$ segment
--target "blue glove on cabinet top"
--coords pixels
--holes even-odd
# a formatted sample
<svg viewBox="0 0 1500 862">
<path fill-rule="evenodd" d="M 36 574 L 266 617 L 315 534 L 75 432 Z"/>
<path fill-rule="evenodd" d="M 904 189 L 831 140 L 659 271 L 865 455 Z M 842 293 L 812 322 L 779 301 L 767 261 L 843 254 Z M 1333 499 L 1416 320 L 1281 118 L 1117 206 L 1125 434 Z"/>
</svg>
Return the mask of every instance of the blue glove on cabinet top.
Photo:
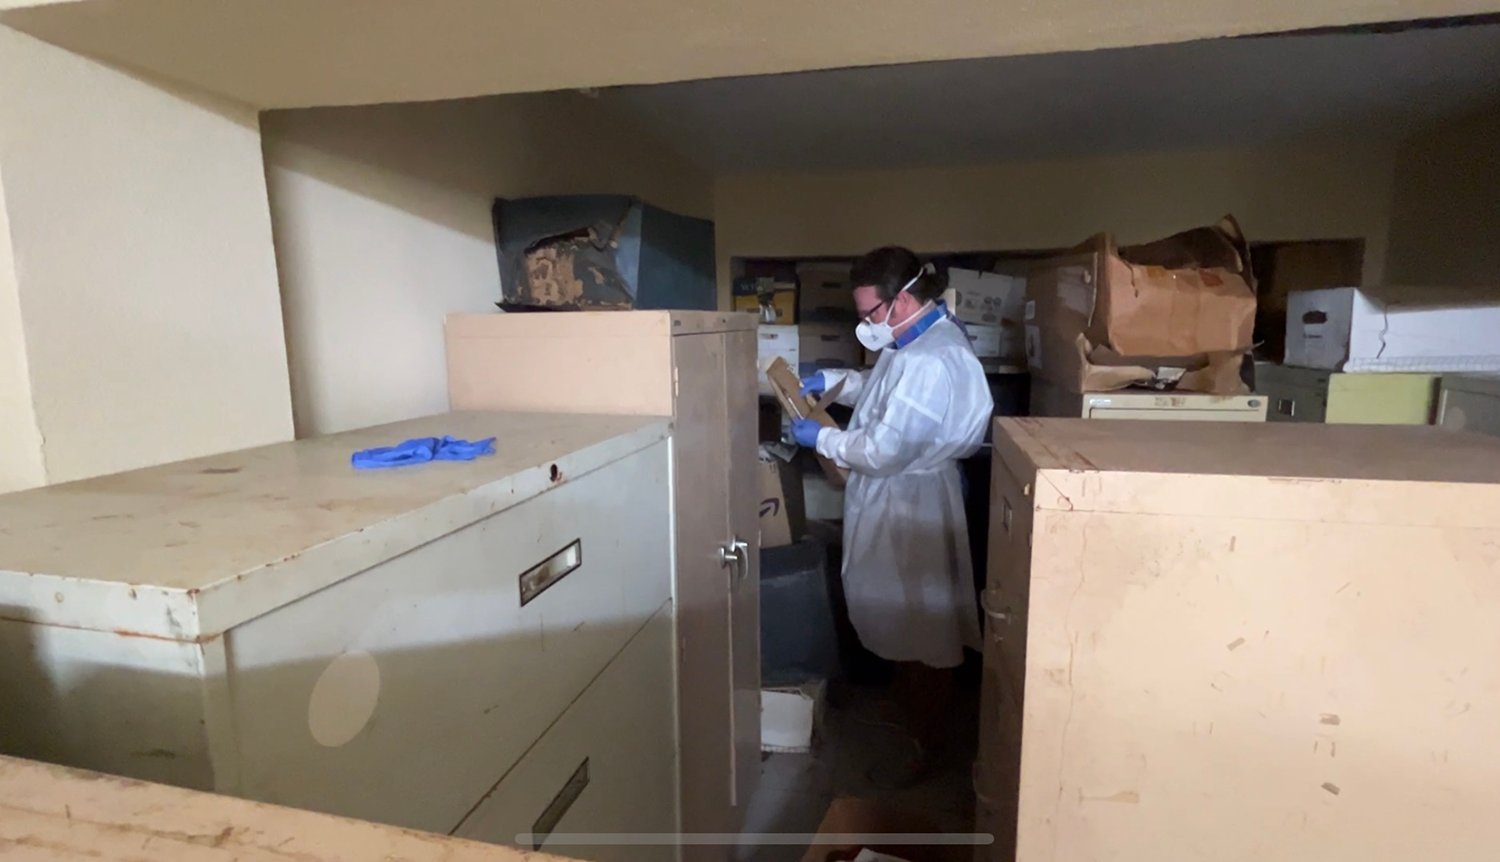
<svg viewBox="0 0 1500 862">
<path fill-rule="evenodd" d="M 378 469 L 424 463 L 436 460 L 464 461 L 495 454 L 493 437 L 473 442 L 446 436 L 441 438 L 418 438 L 405 441 L 395 446 L 374 448 L 353 453 L 350 464 L 356 469 Z"/>
</svg>

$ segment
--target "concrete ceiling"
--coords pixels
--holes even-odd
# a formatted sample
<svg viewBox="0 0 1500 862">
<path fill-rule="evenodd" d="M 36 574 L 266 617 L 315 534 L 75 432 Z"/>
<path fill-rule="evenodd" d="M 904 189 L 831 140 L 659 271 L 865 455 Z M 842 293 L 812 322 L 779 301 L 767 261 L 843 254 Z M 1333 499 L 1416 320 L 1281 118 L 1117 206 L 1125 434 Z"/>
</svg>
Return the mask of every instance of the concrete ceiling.
<svg viewBox="0 0 1500 862">
<path fill-rule="evenodd" d="M 1500 25 L 1371 34 L 1324 34 L 1223 40 L 1077 53 L 1023 56 L 715 80 L 604 91 L 603 103 L 714 172 L 845 170 L 1000 162 L 1149 151 L 1249 147 L 1316 137 L 1371 135 L 1397 139 L 1448 114 L 1500 96 Z"/>
<path fill-rule="evenodd" d="M 976 0 L 473 0 L 0 0 L 0 22 L 71 50 L 263 108 L 429 100 L 525 91 L 691 80 L 701 78 L 1139 45 L 1344 24 L 1500 12 L 1500 0 Z"/>
</svg>

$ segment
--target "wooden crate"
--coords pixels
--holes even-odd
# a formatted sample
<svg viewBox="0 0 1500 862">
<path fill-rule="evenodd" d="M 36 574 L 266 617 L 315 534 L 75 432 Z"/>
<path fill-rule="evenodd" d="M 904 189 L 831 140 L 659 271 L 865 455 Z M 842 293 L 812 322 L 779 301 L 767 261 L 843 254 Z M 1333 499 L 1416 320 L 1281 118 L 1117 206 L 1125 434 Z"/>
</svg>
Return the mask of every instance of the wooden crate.
<svg viewBox="0 0 1500 862">
<path fill-rule="evenodd" d="M 1280 424 L 1090 422 L 1078 419 L 998 419 L 995 442 L 981 761 L 976 772 L 980 824 L 1000 839 L 980 857 L 996 860 L 1240 860 L 1491 859 L 1500 833 L 1500 738 L 1494 731 L 1500 684 L 1500 440 L 1423 427 Z"/>
</svg>

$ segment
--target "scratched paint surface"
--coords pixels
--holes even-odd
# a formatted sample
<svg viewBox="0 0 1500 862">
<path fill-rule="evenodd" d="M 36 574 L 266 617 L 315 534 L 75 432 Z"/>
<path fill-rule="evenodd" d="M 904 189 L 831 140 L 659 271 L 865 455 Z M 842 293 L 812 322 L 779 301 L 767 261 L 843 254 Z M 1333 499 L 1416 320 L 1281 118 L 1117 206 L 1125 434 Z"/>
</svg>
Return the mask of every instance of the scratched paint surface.
<svg viewBox="0 0 1500 862">
<path fill-rule="evenodd" d="M 0 855 L 6 858 L 122 862 L 150 859 L 168 862 L 362 862 L 399 859 L 407 862 L 540 862 L 557 858 L 510 847 L 479 844 L 452 838 L 86 772 L 0 757 Z"/>
<path fill-rule="evenodd" d="M 1500 745 L 1482 712 L 1500 708 L 1500 666 L 1483 657 L 1500 654 L 1500 534 L 1397 524 L 1351 524 L 1073 512 L 1046 516 L 1036 540 L 1027 664 L 1019 859 L 1154 859 L 1166 845 L 1182 858 L 1246 859 L 1421 858 L 1479 859 L 1500 836 L 1487 813 L 1500 803 Z"/>
<path fill-rule="evenodd" d="M 1397 858 L 1490 859 L 1500 836 L 1492 811 L 1500 802 L 1500 745 L 1486 716 L 1500 707 L 1500 631 L 1500 442 L 1431 429 L 1313 426 L 1164 427 L 1171 423 L 1107 423 L 1076 420 L 998 420 L 995 452 L 1029 492 L 1011 521 L 1023 534 L 991 546 L 990 589 L 1014 600 L 1029 590 L 1022 609 L 1009 608 L 999 669 L 986 667 L 989 732 L 1011 744 L 981 741 L 984 772 L 1018 774 L 1017 853 L 992 855 L 994 860 L 1308 860 Z M 1005 790 L 981 774 L 981 790 L 996 796 Z"/>
</svg>

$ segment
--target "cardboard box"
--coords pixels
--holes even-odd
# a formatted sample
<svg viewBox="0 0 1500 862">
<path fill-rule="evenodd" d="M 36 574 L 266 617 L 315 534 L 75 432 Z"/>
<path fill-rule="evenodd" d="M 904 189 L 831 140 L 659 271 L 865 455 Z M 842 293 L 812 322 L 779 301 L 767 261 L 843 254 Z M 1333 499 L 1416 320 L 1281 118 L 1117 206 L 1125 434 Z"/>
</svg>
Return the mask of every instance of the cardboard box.
<svg viewBox="0 0 1500 862">
<path fill-rule="evenodd" d="M 761 548 L 781 547 L 799 541 L 806 532 L 806 518 L 801 475 L 789 460 L 780 456 L 771 447 L 761 446 L 759 453 L 760 486 L 759 519 Z"/>
<path fill-rule="evenodd" d="M 1024 279 L 993 273 L 951 268 L 948 273 L 948 289 L 953 296 L 950 308 L 956 318 L 967 323 L 1020 328 L 1026 296 L 1026 283 Z"/>
<path fill-rule="evenodd" d="M 1257 348 L 1257 354 L 1278 361 L 1284 361 L 1288 298 L 1293 292 L 1362 284 L 1364 242 L 1357 240 L 1322 241 L 1278 243 L 1265 252 L 1257 251 L 1257 255 L 1270 254 L 1270 278 L 1258 286 L 1257 337 L 1264 340 Z"/>
<path fill-rule="evenodd" d="M 501 280 L 500 306 L 506 310 L 533 309 L 577 310 L 648 309 L 718 310 L 719 302 L 715 273 L 714 224 L 710 221 L 672 213 L 626 195 L 564 195 L 495 200 L 491 211 Z"/>
<path fill-rule="evenodd" d="M 774 393 L 784 412 L 792 418 L 813 419 L 828 428 L 839 429 L 839 424 L 826 413 L 826 403 L 833 403 L 842 387 L 842 382 L 834 385 L 819 401 L 800 394 L 800 378 L 784 360 L 778 357 L 771 362 L 765 372 Z M 838 467 L 834 462 L 818 453 L 817 458 L 824 473 L 830 481 L 841 487 L 848 481 L 848 471 Z"/>
<path fill-rule="evenodd" d="M 811 262 L 797 265 L 799 297 L 799 319 L 804 322 L 858 322 L 850 280 L 851 264 Z"/>
<path fill-rule="evenodd" d="M 965 324 L 965 330 L 969 341 L 974 350 L 976 356 L 982 359 L 1000 358 L 1009 346 L 1009 341 L 1001 327 L 972 324 Z M 1019 345 L 1024 353 L 1024 341 L 1020 341 Z"/>
<path fill-rule="evenodd" d="M 765 372 L 772 360 L 780 357 L 801 377 L 823 368 L 860 368 L 864 357 L 864 352 L 854 333 L 853 327 L 847 324 L 811 323 L 813 324 L 783 325 L 761 324 L 758 333 L 758 367 L 760 371 L 760 392 L 764 395 L 774 395 Z"/>
<path fill-rule="evenodd" d="M 1228 217 L 1215 226 L 1193 230 L 1143 246 L 1117 248 L 1109 235 L 1098 235 L 1070 253 L 1040 264 L 1028 280 L 1025 310 L 1025 353 L 1033 375 L 1075 392 L 1106 391 L 1137 385 L 1229 395 L 1247 391 L 1239 376 L 1242 358 L 1252 345 L 1256 301 L 1246 245 L 1236 223 Z"/>
<path fill-rule="evenodd" d="M 775 396 L 775 391 L 771 386 L 766 373 L 772 362 L 779 358 L 795 369 L 799 367 L 800 349 L 798 327 L 794 325 L 762 325 L 757 330 L 757 366 L 759 370 L 759 390 L 762 395 Z"/>
<path fill-rule="evenodd" d="M 818 829 L 817 838 L 802 857 L 802 862 L 854 862 L 861 850 L 867 849 L 911 862 L 974 862 L 975 845 L 965 843 L 933 844 L 912 843 L 910 836 L 945 834 L 935 821 L 927 815 L 887 803 L 839 796 L 833 800 Z M 880 840 L 882 835 L 903 836 L 889 843 Z"/>
<path fill-rule="evenodd" d="M 826 368 L 860 368 L 864 357 L 864 351 L 857 338 L 852 325 L 835 323 L 799 323 L 799 343 L 798 368 L 800 374 L 809 374 L 816 370 Z"/>
<path fill-rule="evenodd" d="M 1447 288 L 1384 287 L 1372 290 L 1344 287 L 1291 293 L 1288 304 L 1285 365 L 1354 372 L 1391 371 L 1436 373 L 1500 371 L 1500 290 L 1480 299 L 1473 292 Z"/>
<path fill-rule="evenodd" d="M 733 310 L 757 313 L 763 323 L 775 325 L 789 325 L 795 323 L 796 309 L 796 291 L 778 290 L 768 294 L 737 295 L 733 297 Z"/>
</svg>

